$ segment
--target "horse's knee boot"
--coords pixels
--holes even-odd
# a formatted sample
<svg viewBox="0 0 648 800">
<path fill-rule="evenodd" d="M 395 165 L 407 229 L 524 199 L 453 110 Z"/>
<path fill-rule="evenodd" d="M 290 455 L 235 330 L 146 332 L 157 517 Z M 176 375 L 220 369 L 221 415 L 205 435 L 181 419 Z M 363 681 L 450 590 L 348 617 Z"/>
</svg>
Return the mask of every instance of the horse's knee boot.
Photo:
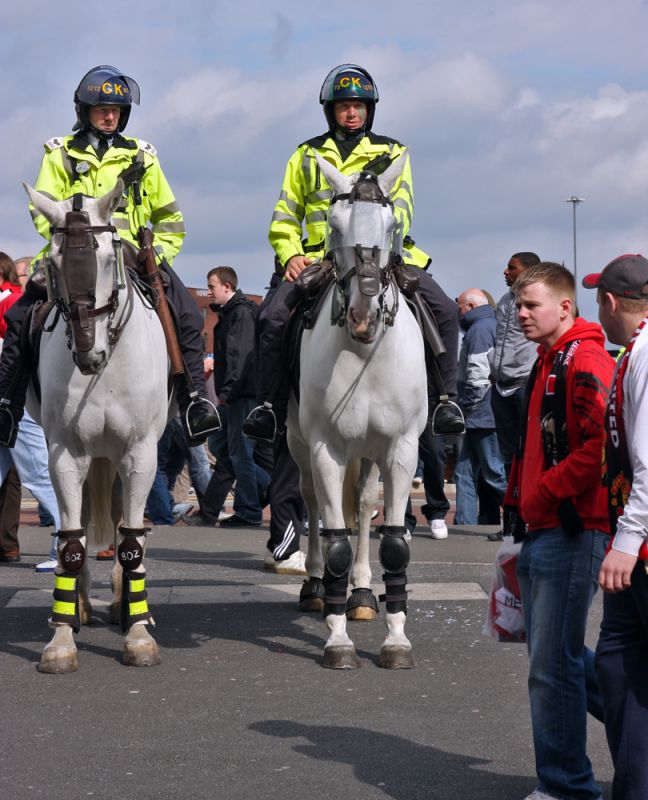
<svg viewBox="0 0 648 800">
<path fill-rule="evenodd" d="M 410 551 L 408 543 L 405 538 L 406 528 L 398 526 L 383 526 L 380 530 L 381 540 L 379 551 L 380 562 L 385 572 L 383 576 L 386 589 L 385 595 L 380 598 L 386 600 L 386 609 L 388 613 L 407 612 L 406 571 L 410 557 Z"/>
<path fill-rule="evenodd" d="M 146 572 L 142 568 L 146 530 L 121 527 L 119 531 L 121 539 L 117 549 L 117 558 L 123 569 L 122 593 L 121 602 L 121 628 L 124 633 L 136 622 L 154 623 L 149 610 L 145 585 Z"/>
<path fill-rule="evenodd" d="M 80 628 L 78 577 L 85 563 L 86 554 L 84 529 L 73 529 L 71 530 L 61 530 L 57 532 L 59 540 L 59 562 L 62 572 L 55 573 L 54 596 L 51 617 L 51 623 L 68 624 L 76 633 Z"/>
<path fill-rule="evenodd" d="M 324 589 L 324 603 L 323 616 L 325 617 L 331 614 L 344 615 L 346 611 L 346 598 L 349 576 L 353 559 L 353 552 L 349 539 L 350 529 L 345 528 L 341 529 L 322 529 L 321 535 L 329 540 L 325 556 L 325 566 L 323 579 Z"/>
</svg>

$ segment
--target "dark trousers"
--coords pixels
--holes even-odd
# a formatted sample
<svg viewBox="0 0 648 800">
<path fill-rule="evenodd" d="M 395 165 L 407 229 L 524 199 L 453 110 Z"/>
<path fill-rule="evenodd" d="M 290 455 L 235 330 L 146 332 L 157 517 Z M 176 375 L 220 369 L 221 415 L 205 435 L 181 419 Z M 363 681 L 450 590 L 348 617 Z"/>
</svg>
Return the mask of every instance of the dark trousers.
<svg viewBox="0 0 648 800">
<path fill-rule="evenodd" d="M 525 388 L 517 388 L 514 393 L 505 397 L 498 392 L 497 388 L 493 387 L 491 393 L 491 405 L 494 417 L 498 443 L 507 478 L 510 474 L 511 466 L 518 442 L 523 408 Z"/>
<path fill-rule="evenodd" d="M 448 450 L 452 448 L 455 436 L 433 436 L 430 416 L 425 428 L 419 439 L 419 455 L 423 463 L 423 480 L 426 498 L 426 502 L 422 507 L 422 512 L 428 521 L 444 519 L 450 509 L 450 504 L 444 491 L 445 468 L 448 455 Z"/>
<path fill-rule="evenodd" d="M 648 793 L 648 578 L 643 561 L 639 561 L 634 569 L 630 587 L 622 592 L 604 595 L 602 624 L 595 660 L 595 666 L 602 697 L 607 738 L 615 769 L 612 794 L 613 800 L 646 800 Z"/>
<path fill-rule="evenodd" d="M 203 515 L 210 523 L 215 524 L 224 505 L 227 497 L 233 486 L 235 478 L 231 470 L 230 465 L 226 464 L 225 460 L 217 458 L 212 468 L 213 472 L 207 487 L 200 507 Z"/>
<path fill-rule="evenodd" d="M 298 300 L 294 284 L 283 280 L 276 273 L 272 278 L 269 290 L 260 307 L 257 320 L 258 372 L 258 397 L 260 402 L 265 401 L 273 394 L 272 402 L 276 412 L 286 413 L 289 391 L 289 379 L 284 370 L 282 358 L 283 335 L 288 319 Z M 419 292 L 435 317 L 446 352 L 437 357 L 436 361 L 444 383 L 444 388 L 451 397 L 456 397 L 456 384 L 458 357 L 459 325 L 457 307 L 428 273 L 420 269 L 420 283 Z M 439 389 L 434 382 L 431 370 L 428 370 L 429 395 L 438 397 Z M 428 351 L 426 358 L 429 364 L 432 355 Z"/>
<path fill-rule="evenodd" d="M 18 533 L 20 518 L 21 494 L 21 483 L 16 469 L 12 465 L 0 489 L 0 551 L 6 552 L 19 549 Z"/>
<path fill-rule="evenodd" d="M 305 507 L 299 484 L 299 470 L 289 451 L 285 428 L 276 439 L 274 453 L 274 468 L 268 490 L 271 511 L 270 528 L 270 535 L 267 546 L 277 560 L 283 560 L 299 550 L 305 515 Z M 309 524 L 317 525 L 317 521 L 313 521 Z"/>
<path fill-rule="evenodd" d="M 168 276 L 169 285 L 166 293 L 175 310 L 178 326 L 178 338 L 184 361 L 196 389 L 201 397 L 206 397 L 206 391 L 203 367 L 203 357 L 204 351 L 202 335 L 203 319 L 195 302 L 174 270 L 162 263 L 161 270 Z M 12 400 L 12 404 L 24 409 L 31 364 L 26 354 L 21 354 L 20 342 L 22 327 L 29 308 L 33 305 L 34 298 L 25 293 L 5 314 L 7 326 L 0 363 L 0 398 L 5 397 Z M 179 400 L 182 406 L 188 405 L 188 395 L 181 388 Z"/>
</svg>

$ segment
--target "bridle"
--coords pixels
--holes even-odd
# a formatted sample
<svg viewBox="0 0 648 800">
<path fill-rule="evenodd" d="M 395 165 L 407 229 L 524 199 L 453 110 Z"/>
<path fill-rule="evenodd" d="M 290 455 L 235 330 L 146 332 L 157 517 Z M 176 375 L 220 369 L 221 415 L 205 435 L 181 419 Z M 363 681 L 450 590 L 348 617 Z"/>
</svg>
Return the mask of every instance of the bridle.
<svg viewBox="0 0 648 800">
<path fill-rule="evenodd" d="M 400 260 L 400 254 L 390 251 L 387 263 L 384 267 L 380 267 L 380 256 L 382 249 L 377 246 L 367 246 L 357 243 L 353 246 L 340 246 L 328 253 L 326 257 L 332 262 L 335 282 L 335 291 L 330 324 L 344 326 L 349 306 L 349 288 L 352 277 L 357 276 L 359 292 L 367 297 L 377 297 L 384 325 L 393 326 L 398 308 L 398 292 L 395 285 L 393 272 Z M 335 194 L 331 200 L 331 206 L 339 201 L 374 203 L 393 209 L 393 202 L 382 191 L 376 175 L 370 172 L 362 172 L 357 181 L 349 192 Z M 394 288 L 392 304 L 388 307 L 386 301 L 386 292 L 392 284 Z M 342 272 L 340 268 L 341 262 L 353 264 Z M 340 259 L 345 253 L 348 258 Z"/>
<path fill-rule="evenodd" d="M 95 318 L 103 314 L 108 314 L 108 342 L 111 347 L 117 343 L 127 319 L 123 313 L 117 324 L 112 324 L 119 305 L 119 291 L 127 286 L 129 301 L 132 294 L 132 283 L 127 278 L 123 265 L 122 244 L 114 224 L 90 225 L 88 213 L 77 206 L 75 196 L 75 207 L 66 214 L 64 226 L 51 226 L 51 236 L 57 234 L 63 237 L 60 249 L 61 263 L 57 270 L 48 269 L 48 279 L 50 293 L 66 323 L 68 347 L 76 352 L 88 352 L 94 347 L 95 331 Z M 96 307 L 97 260 L 96 253 L 99 245 L 95 236 L 111 232 L 113 248 L 115 252 L 115 271 L 112 291 L 107 303 Z"/>
</svg>

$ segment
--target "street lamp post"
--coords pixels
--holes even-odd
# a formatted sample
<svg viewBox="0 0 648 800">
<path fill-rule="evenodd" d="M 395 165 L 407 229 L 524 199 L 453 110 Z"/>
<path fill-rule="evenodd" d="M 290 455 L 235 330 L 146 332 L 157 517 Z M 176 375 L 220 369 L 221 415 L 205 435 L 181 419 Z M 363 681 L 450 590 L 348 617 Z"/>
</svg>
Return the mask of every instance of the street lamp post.
<svg viewBox="0 0 648 800">
<path fill-rule="evenodd" d="M 576 293 L 578 289 L 577 268 L 577 248 L 576 225 L 576 209 L 578 205 L 584 201 L 584 199 L 577 196 L 573 196 L 565 200 L 566 203 L 571 203 L 573 208 L 573 268 L 574 278 L 576 285 Z"/>
</svg>

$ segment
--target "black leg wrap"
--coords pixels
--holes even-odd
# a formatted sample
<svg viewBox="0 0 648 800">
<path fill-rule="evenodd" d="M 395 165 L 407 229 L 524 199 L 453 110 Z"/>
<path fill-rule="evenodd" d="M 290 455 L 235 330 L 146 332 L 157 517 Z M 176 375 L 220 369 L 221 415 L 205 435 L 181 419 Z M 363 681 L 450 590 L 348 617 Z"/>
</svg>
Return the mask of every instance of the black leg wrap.
<svg viewBox="0 0 648 800">
<path fill-rule="evenodd" d="M 410 557 L 410 551 L 408 543 L 404 538 L 407 530 L 405 526 L 388 526 L 384 525 L 379 527 L 378 531 L 381 536 L 379 551 L 379 559 L 381 564 L 387 573 L 400 573 L 405 571 L 409 563 Z"/>
<path fill-rule="evenodd" d="M 53 603 L 50 621 L 53 623 L 58 623 L 70 625 L 74 632 L 78 632 L 80 628 L 79 601 L 78 592 L 78 575 L 65 572 L 64 573 L 55 575 L 55 583 L 53 597 Z"/>
<path fill-rule="evenodd" d="M 85 534 L 85 529 L 80 529 L 62 530 L 57 532 L 59 539 L 63 546 L 59 551 L 59 562 L 66 575 L 77 575 L 82 569 L 85 562 L 86 552 L 85 546 L 82 544 L 81 539 Z"/>
<path fill-rule="evenodd" d="M 386 602 L 386 612 L 391 613 L 403 612 L 407 614 L 407 593 L 406 588 L 407 580 L 406 571 L 398 573 L 387 572 L 382 575 L 385 584 L 386 590 L 385 594 L 380 596 L 379 599 Z"/>
<path fill-rule="evenodd" d="M 404 537 L 407 528 L 399 526 L 382 526 L 379 530 L 381 537 L 379 552 L 380 563 L 385 570 L 383 577 L 386 588 L 386 595 L 381 595 L 379 599 L 386 602 L 386 609 L 387 613 L 407 612 L 406 569 L 409 563 L 410 555 L 409 545 Z"/>
<path fill-rule="evenodd" d="M 325 556 L 325 569 L 323 578 L 324 590 L 324 603 L 323 616 L 326 617 L 330 614 L 343 615 L 346 611 L 346 598 L 349 574 L 353 559 L 353 553 L 349 539 L 350 529 L 345 528 L 341 529 L 322 529 L 321 535 L 330 539 Z"/>
<path fill-rule="evenodd" d="M 146 537 L 146 528 L 135 529 L 123 527 L 119 528 L 119 533 L 124 537 L 117 547 L 117 558 L 122 567 L 126 571 L 132 571 L 137 569 L 142 563 L 144 556 L 144 547 L 137 539 L 137 537 Z"/>
<path fill-rule="evenodd" d="M 121 627 L 123 634 L 135 623 L 139 621 L 153 622 L 147 603 L 147 593 L 145 587 L 146 572 L 135 572 L 124 570 L 123 577 L 121 607 Z"/>
</svg>

